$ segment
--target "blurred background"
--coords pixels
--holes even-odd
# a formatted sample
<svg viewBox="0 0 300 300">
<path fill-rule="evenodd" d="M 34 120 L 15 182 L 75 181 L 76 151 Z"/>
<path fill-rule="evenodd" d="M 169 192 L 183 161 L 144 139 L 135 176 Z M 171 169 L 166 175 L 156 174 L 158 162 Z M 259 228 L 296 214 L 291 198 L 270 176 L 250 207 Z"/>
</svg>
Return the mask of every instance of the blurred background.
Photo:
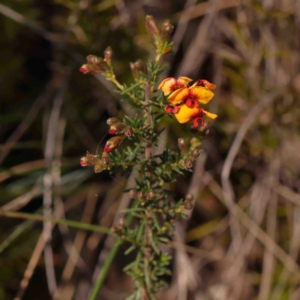
<svg viewBox="0 0 300 300">
<path fill-rule="evenodd" d="M 194 208 L 187 221 L 177 224 L 173 245 L 167 250 L 173 253 L 173 277 L 167 279 L 171 286 L 157 295 L 157 299 L 184 300 L 235 300 L 244 299 L 273 300 L 300 299 L 299 251 L 300 247 L 300 107 L 299 103 L 300 81 L 300 0 L 241 1 L 237 0 L 182 1 L 134 0 L 1 0 L 0 7 L 0 124 L 0 210 L 13 211 L 51 216 L 110 227 L 119 217 L 118 211 L 130 203 L 123 188 L 133 187 L 133 176 L 116 170 L 113 176 L 106 171 L 95 175 L 91 168 L 80 168 L 79 161 L 86 151 L 97 153 L 97 147 L 102 148 L 107 138 L 106 118 L 113 116 L 121 118 L 133 111 L 129 105 L 120 101 L 112 85 L 101 77 L 85 76 L 78 71 L 88 54 L 103 56 L 104 49 L 110 45 L 114 51 L 114 68 L 120 82 L 133 83 L 129 63 L 140 58 L 146 60 L 155 55 L 151 37 L 147 35 L 144 25 L 144 17 L 149 13 L 159 22 L 169 19 L 174 25 L 174 51 L 165 57 L 166 67 L 164 77 L 188 76 L 194 79 L 206 79 L 218 86 L 214 98 L 206 109 L 220 116 L 211 125 L 216 134 L 203 141 L 203 152 L 196 162 L 193 173 L 186 173 L 173 187 L 177 200 L 189 192 L 195 195 Z M 66 226 L 16 219 L 0 216 L 0 300 L 20 299 L 37 300 L 42 299 L 85 300 L 114 242 L 112 237 Z M 133 257 L 123 255 L 126 244 L 118 253 L 97 299 L 110 300 L 125 299 L 133 289 L 133 283 L 121 270 Z M 178 137 L 193 138 L 188 124 L 181 125 L 166 116 L 163 121 L 168 129 L 161 139 L 167 147 L 176 149 Z M 42 231 L 50 238 L 50 242 L 45 242 Z"/>
</svg>

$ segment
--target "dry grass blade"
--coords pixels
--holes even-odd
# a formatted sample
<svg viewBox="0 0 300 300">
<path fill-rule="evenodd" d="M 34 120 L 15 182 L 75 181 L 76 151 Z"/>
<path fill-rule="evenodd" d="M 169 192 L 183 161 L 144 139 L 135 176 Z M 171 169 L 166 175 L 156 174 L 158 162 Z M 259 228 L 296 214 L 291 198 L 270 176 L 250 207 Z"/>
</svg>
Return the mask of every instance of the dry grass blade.
<svg viewBox="0 0 300 300">
<path fill-rule="evenodd" d="M 61 150 L 59 150 L 62 146 L 63 135 L 59 134 L 59 130 L 63 129 L 61 132 L 65 131 L 60 125 L 59 119 L 65 91 L 66 87 L 66 80 L 58 92 L 54 99 L 52 108 L 46 130 L 45 157 L 49 171 L 44 174 L 43 181 L 44 185 L 43 196 L 43 201 L 44 209 L 43 213 L 44 217 L 51 217 L 52 215 L 53 193 L 53 187 L 59 185 L 60 181 L 60 166 L 54 163 L 61 158 L 56 155 L 61 153 Z M 48 286 L 51 296 L 55 293 L 57 286 L 53 260 L 53 252 L 51 246 L 52 227 L 51 222 L 44 222 L 44 236 L 47 237 L 44 253 L 45 257 L 45 264 Z"/>
</svg>

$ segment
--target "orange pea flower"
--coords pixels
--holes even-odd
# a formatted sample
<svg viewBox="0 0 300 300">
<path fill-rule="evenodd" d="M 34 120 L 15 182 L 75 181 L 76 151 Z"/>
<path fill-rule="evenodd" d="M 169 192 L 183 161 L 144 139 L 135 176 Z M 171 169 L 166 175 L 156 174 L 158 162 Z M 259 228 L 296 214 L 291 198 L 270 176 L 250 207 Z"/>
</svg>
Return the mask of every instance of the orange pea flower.
<svg viewBox="0 0 300 300">
<path fill-rule="evenodd" d="M 185 103 L 189 108 L 199 107 L 199 103 L 206 104 L 213 98 L 214 94 L 212 91 L 207 88 L 199 86 L 193 86 L 195 87 L 187 88 L 183 88 L 175 90 L 167 99 L 172 105 L 176 105 L 181 103 Z"/>
<path fill-rule="evenodd" d="M 218 118 L 216 114 L 205 111 L 203 108 L 195 107 L 191 108 L 186 105 L 187 104 L 181 104 L 178 112 L 174 114 L 174 115 L 179 123 L 185 123 L 191 120 L 193 121 L 193 127 L 198 127 L 200 122 L 201 127 L 202 126 L 204 125 L 204 121 L 203 116 L 206 116 L 212 119 Z"/>
<path fill-rule="evenodd" d="M 180 77 L 176 80 L 175 78 L 167 78 L 160 83 L 158 89 L 162 91 L 167 98 L 169 104 L 165 106 L 165 110 L 167 114 L 173 113 L 179 123 L 185 123 L 192 120 L 194 127 L 203 126 L 204 124 L 204 115 L 212 119 L 218 118 L 216 114 L 208 112 L 199 106 L 202 104 L 207 104 L 213 98 L 214 94 L 212 91 L 217 87 L 211 83 L 206 80 L 196 80 L 189 88 L 188 85 L 192 80 L 187 77 Z"/>
<path fill-rule="evenodd" d="M 187 77 L 182 76 L 177 79 L 170 77 L 163 80 L 158 87 L 158 90 L 161 90 L 164 94 L 166 96 L 178 89 L 184 88 L 188 86 L 188 84 L 193 80 Z"/>
</svg>

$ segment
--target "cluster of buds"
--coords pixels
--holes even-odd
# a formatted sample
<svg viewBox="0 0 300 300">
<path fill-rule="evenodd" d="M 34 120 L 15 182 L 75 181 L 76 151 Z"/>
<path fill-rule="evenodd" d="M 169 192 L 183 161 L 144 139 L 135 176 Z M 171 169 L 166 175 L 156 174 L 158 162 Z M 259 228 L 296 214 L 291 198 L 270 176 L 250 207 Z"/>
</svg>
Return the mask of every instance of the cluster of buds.
<svg viewBox="0 0 300 300">
<path fill-rule="evenodd" d="M 157 51 L 163 53 L 167 53 L 172 50 L 172 44 L 170 43 L 166 45 L 164 45 L 165 43 L 171 35 L 173 31 L 174 27 L 170 22 L 169 20 L 164 21 L 160 30 L 156 22 L 153 17 L 148 15 L 146 18 L 145 23 L 146 29 L 149 34 L 154 37 L 154 39 L 157 49 Z"/>
<path fill-rule="evenodd" d="M 115 136 L 110 138 L 106 143 L 104 147 L 104 151 L 102 154 L 101 158 L 97 155 L 90 154 L 88 151 L 86 154 L 86 156 L 82 157 L 80 161 L 81 166 L 85 167 L 88 166 L 94 166 L 95 173 L 99 173 L 106 169 L 110 169 L 111 165 L 110 159 L 108 153 L 116 149 L 126 137 L 132 136 L 133 132 L 132 128 L 122 123 L 121 121 L 114 117 L 107 119 L 107 123 L 110 127 L 109 134 L 118 134 Z"/>
<path fill-rule="evenodd" d="M 200 142 L 195 138 L 191 139 L 190 143 L 190 147 L 188 144 L 186 140 L 182 138 L 179 138 L 178 141 L 178 146 L 180 150 L 184 153 L 184 158 L 181 159 L 179 163 L 187 168 L 192 168 L 193 164 L 193 163 L 199 155 L 200 155 L 201 151 L 199 147 L 200 146 Z"/>
<path fill-rule="evenodd" d="M 107 47 L 104 52 L 104 58 L 99 57 L 95 55 L 88 55 L 86 58 L 87 60 L 87 64 L 82 65 L 79 70 L 81 72 L 85 74 L 99 74 L 108 75 L 112 73 L 111 62 L 113 54 L 111 47 Z"/>
<path fill-rule="evenodd" d="M 180 123 L 185 123 L 189 121 L 193 121 L 193 127 L 196 128 L 200 125 L 201 126 L 205 126 L 204 118 L 202 117 L 206 116 L 212 119 L 217 118 L 217 115 L 209 112 L 200 107 L 200 104 L 206 104 L 210 102 L 214 95 L 213 91 L 217 86 L 211 83 L 206 80 L 198 80 L 191 85 L 192 79 L 182 76 L 177 79 L 173 78 L 167 78 L 162 81 L 159 86 L 158 89 L 162 91 L 167 98 L 166 100 L 170 103 L 165 107 L 165 111 L 169 114 L 172 113 L 178 121 Z"/>
<path fill-rule="evenodd" d="M 149 34 L 154 37 L 154 38 L 159 37 L 164 41 L 165 41 L 169 38 L 173 31 L 174 27 L 170 22 L 169 20 L 164 21 L 161 27 L 161 29 L 159 29 L 157 24 L 153 17 L 149 15 L 147 15 L 145 21 L 146 29 Z"/>
<path fill-rule="evenodd" d="M 146 192 L 140 191 L 134 190 L 136 189 L 132 189 L 129 191 L 129 195 L 132 199 L 136 199 L 140 201 L 142 205 L 144 205 L 149 201 L 153 200 L 155 196 L 155 193 L 151 190 Z"/>
<path fill-rule="evenodd" d="M 91 154 L 87 151 L 86 156 L 82 157 L 80 161 L 80 165 L 83 167 L 92 166 L 94 166 L 94 170 L 96 174 L 97 173 L 101 172 L 105 169 L 109 169 L 110 167 L 110 160 L 108 156 L 108 153 L 104 152 L 103 151 L 102 156 L 100 159 L 99 155 L 95 155 Z"/>
<path fill-rule="evenodd" d="M 107 119 L 107 123 L 110 127 L 109 132 L 109 134 L 117 135 L 108 140 L 105 145 L 104 150 L 104 152 L 110 152 L 116 149 L 126 137 L 128 137 L 132 136 L 133 132 L 132 128 L 128 126 L 127 126 L 118 119 L 114 117 Z"/>
</svg>

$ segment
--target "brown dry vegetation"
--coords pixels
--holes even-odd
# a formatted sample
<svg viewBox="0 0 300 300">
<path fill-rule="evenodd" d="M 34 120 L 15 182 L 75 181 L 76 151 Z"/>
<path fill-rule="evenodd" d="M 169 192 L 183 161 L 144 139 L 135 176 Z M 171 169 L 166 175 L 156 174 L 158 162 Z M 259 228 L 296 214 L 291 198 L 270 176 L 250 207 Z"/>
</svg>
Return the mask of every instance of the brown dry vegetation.
<svg viewBox="0 0 300 300">
<path fill-rule="evenodd" d="M 170 287 L 158 295 L 156 299 L 185 300 L 250 300 L 300 300 L 300 278 L 299 261 L 300 239 L 300 107 L 299 103 L 300 83 L 300 1 L 286 0 L 240 1 L 236 0 L 186 1 L 111 1 L 66 0 L 46 1 L 19 1 L 3 0 L 0 9 L 1 46 L 0 59 L 1 72 L 0 107 L 0 181 L 0 299 L 87 299 L 92 285 L 114 242 L 111 236 L 75 228 L 62 224 L 40 223 L 30 219 L 22 220 L 4 216 L 6 211 L 39 214 L 110 227 L 120 217 L 119 210 L 129 205 L 128 195 L 123 193 L 124 188 L 133 186 L 133 175 L 116 171 L 113 177 L 107 173 L 96 174 L 79 166 L 79 159 L 86 151 L 95 152 L 99 143 L 103 147 L 107 130 L 106 119 L 110 116 L 122 116 L 133 113 L 131 107 L 118 101 L 113 86 L 100 77 L 84 76 L 77 71 L 87 54 L 93 53 L 101 55 L 106 46 L 111 45 L 115 53 L 115 69 L 121 81 L 132 81 L 128 62 L 145 57 L 154 50 L 144 28 L 144 16 L 151 13 L 158 21 L 169 19 L 176 26 L 174 34 L 174 52 L 166 58 L 171 67 L 166 69 L 165 76 L 188 76 L 195 79 L 206 79 L 219 86 L 208 111 L 218 112 L 219 118 L 212 124 L 217 134 L 204 142 L 204 151 L 196 162 L 193 174 L 187 174 L 173 186 L 177 199 L 189 192 L 195 195 L 195 207 L 187 221 L 177 225 L 174 241 L 168 250 L 173 252 L 173 278 L 169 279 Z M 118 253 L 99 295 L 99 300 L 124 300 L 134 286 L 121 270 L 133 257 L 123 255 L 126 244 Z M 162 142 L 175 149 L 178 137 L 192 137 L 188 127 L 165 118 L 165 125 L 169 127 L 162 137 Z"/>
</svg>

